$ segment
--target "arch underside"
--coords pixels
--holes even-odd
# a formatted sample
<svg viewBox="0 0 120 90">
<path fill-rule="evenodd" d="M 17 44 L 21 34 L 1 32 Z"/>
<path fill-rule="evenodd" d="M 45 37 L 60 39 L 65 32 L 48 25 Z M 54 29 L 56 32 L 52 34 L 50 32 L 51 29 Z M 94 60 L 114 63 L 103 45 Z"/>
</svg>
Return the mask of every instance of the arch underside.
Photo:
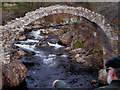
<svg viewBox="0 0 120 90">
<path fill-rule="evenodd" d="M 86 17 L 75 14 L 71 13 L 67 13 L 61 12 L 63 13 L 53 13 L 49 14 L 50 15 L 59 14 L 68 14 L 82 17 L 88 21 L 89 22 L 91 22 L 96 29 L 99 34 L 100 34 L 100 38 L 102 46 L 105 48 L 107 48 L 105 49 L 109 52 L 112 52 L 113 50 L 112 49 L 112 45 L 110 41 L 110 38 L 107 36 L 105 31 L 103 30 L 102 29 L 99 25 L 92 21 L 91 21 L 88 19 Z M 46 17 L 47 16 L 49 15 L 47 13 Z M 45 18 L 44 17 L 46 16 L 43 17 L 41 18 Z"/>
</svg>

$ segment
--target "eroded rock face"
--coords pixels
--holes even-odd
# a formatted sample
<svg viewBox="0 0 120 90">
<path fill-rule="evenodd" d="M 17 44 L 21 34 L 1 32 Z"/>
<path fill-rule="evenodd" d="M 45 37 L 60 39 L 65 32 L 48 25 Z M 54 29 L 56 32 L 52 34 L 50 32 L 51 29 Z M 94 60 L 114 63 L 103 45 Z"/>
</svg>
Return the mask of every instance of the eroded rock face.
<svg viewBox="0 0 120 90">
<path fill-rule="evenodd" d="M 3 85 L 5 88 L 10 87 L 16 86 L 20 84 L 26 77 L 27 73 L 27 69 L 20 61 L 16 60 L 12 60 L 10 63 L 2 66 L 2 73 L 3 77 L 2 75 L 3 79 Z"/>
</svg>

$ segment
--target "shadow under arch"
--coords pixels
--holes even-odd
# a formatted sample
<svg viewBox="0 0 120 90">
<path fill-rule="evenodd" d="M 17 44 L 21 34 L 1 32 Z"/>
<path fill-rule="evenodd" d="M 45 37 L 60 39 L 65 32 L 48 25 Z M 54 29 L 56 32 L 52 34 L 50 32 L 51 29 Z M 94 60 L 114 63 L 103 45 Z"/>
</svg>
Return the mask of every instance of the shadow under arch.
<svg viewBox="0 0 120 90">
<path fill-rule="evenodd" d="M 92 23 L 92 24 L 96 29 L 98 34 L 99 33 L 100 34 L 100 38 L 102 46 L 109 52 L 110 52 L 114 51 L 112 50 L 112 46 L 110 42 L 110 40 L 106 34 L 99 25 L 98 25 L 94 22 L 92 22 L 86 18 L 82 16 L 83 18 Z"/>
</svg>

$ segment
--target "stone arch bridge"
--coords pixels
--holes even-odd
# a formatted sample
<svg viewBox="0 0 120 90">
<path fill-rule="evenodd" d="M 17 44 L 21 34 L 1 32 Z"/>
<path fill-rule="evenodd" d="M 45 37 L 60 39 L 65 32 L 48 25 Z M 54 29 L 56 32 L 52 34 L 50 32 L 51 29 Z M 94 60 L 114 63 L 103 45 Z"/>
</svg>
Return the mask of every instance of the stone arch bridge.
<svg viewBox="0 0 120 90">
<path fill-rule="evenodd" d="M 105 17 L 100 14 L 93 12 L 87 9 L 80 7 L 76 7 L 66 6 L 54 5 L 56 6 L 51 6 L 43 8 L 44 7 L 39 7 L 41 8 L 37 9 L 34 11 L 26 13 L 24 17 L 16 18 L 16 19 L 9 22 L 4 26 L 1 26 L 0 29 L 0 62 L 4 62 L 2 63 L 6 64 L 10 62 L 11 54 L 10 56 L 11 48 L 12 44 L 13 44 L 16 37 L 19 33 L 19 32 L 23 32 L 25 27 L 34 21 L 38 20 L 39 19 L 52 14 L 58 14 L 65 13 L 74 15 L 79 16 L 81 16 L 85 18 L 89 21 L 95 24 L 96 24 L 98 32 L 102 35 L 101 38 L 102 43 L 103 47 L 103 53 L 105 57 L 104 58 L 104 63 L 111 55 L 112 57 L 114 53 L 112 53 L 115 46 L 114 44 L 118 37 L 116 33 L 115 35 L 113 28 L 110 26 L 111 25 L 106 23 Z"/>
</svg>

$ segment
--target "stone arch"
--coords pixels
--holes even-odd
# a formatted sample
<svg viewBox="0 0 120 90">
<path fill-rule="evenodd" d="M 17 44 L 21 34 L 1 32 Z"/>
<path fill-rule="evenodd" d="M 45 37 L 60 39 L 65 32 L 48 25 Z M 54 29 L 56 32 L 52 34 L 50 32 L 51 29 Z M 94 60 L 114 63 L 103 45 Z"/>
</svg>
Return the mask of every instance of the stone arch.
<svg viewBox="0 0 120 90">
<path fill-rule="evenodd" d="M 30 23 L 39 19 L 40 18 L 44 18 L 42 17 L 47 16 L 52 14 L 56 14 L 65 13 L 83 17 L 90 21 L 90 22 L 95 23 L 96 27 L 97 27 L 99 32 L 104 36 L 102 40 L 103 44 L 103 53 L 105 57 L 107 55 L 108 58 L 114 54 L 112 53 L 111 53 L 114 47 L 114 41 L 117 40 L 117 36 L 114 32 L 113 28 L 108 24 L 106 23 L 105 18 L 105 17 L 100 14 L 93 12 L 87 9 L 81 7 L 77 7 L 65 6 L 56 5 L 54 6 L 50 6 L 45 8 L 41 7 L 42 8 L 37 9 L 34 11 L 26 13 L 24 17 L 19 18 L 15 18 L 17 19 L 10 21 L 12 22 L 8 22 L 5 26 L 0 27 L 2 29 L 4 29 L 4 31 L 0 32 L 1 34 L 0 38 L 1 38 L 0 42 L 2 43 L 0 44 L 2 47 L 1 53 L 3 53 L 3 56 L 1 57 L 4 57 L 3 60 L 4 63 L 9 63 L 10 61 L 10 48 L 12 44 L 14 41 L 14 40 L 19 33 L 19 32 L 24 31 L 25 26 L 29 25 Z M 106 61 L 107 58 L 106 57 L 104 61 Z M 106 46 L 110 45 L 109 46 L 109 47 Z"/>
</svg>

